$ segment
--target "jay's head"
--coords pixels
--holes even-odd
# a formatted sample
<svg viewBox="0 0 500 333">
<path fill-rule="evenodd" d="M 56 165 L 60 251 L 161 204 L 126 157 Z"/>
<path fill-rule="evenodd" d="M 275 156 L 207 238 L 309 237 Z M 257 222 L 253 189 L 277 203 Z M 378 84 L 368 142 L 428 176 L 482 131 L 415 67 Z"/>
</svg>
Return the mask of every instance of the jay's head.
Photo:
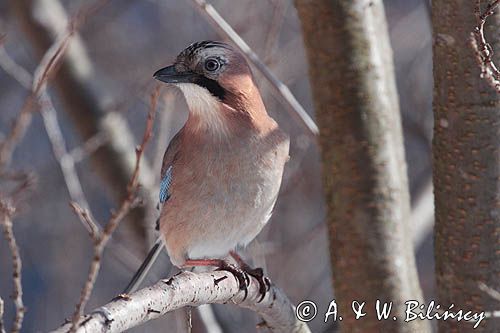
<svg viewBox="0 0 500 333">
<path fill-rule="evenodd" d="M 223 42 L 211 41 L 204 41 L 194 43 L 189 46 L 178 55 L 173 65 L 163 68 L 154 73 L 154 77 L 160 81 L 177 85 L 183 92 L 189 105 L 191 99 L 208 98 L 206 95 L 213 97 L 220 101 L 224 102 L 227 100 L 236 99 L 240 96 L 250 96 L 254 91 L 254 84 L 251 71 L 244 57 L 231 46 Z"/>
</svg>

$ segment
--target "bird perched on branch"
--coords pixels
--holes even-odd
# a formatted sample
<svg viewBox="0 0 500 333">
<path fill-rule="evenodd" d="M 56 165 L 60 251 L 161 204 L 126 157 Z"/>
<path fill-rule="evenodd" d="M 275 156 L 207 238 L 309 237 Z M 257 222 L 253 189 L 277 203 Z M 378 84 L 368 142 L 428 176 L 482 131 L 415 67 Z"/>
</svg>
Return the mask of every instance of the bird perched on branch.
<svg viewBox="0 0 500 333">
<path fill-rule="evenodd" d="M 154 74 L 155 79 L 177 86 L 184 95 L 189 111 L 188 119 L 184 126 L 171 141 L 164 155 L 161 177 L 160 194 L 161 211 L 159 219 L 160 237 L 126 291 L 134 289 L 147 271 L 164 244 L 172 262 L 176 267 L 211 266 L 232 270 L 224 259 L 229 255 L 234 257 L 242 270 L 261 279 L 263 270 L 251 270 L 235 252 L 237 247 L 246 245 L 256 237 L 269 220 L 279 192 L 284 166 L 289 157 L 289 138 L 267 113 L 249 66 L 242 54 L 226 43 L 211 41 L 192 43 L 178 55 L 173 65 L 161 69 Z M 260 279 L 262 292 L 266 293 L 263 284 Z"/>
</svg>

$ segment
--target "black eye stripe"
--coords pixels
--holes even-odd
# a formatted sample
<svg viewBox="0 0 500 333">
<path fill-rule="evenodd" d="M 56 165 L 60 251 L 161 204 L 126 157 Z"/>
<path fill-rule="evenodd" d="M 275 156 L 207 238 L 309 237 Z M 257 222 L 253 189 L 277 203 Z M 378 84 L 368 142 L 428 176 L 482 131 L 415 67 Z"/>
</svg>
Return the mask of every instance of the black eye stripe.
<svg viewBox="0 0 500 333">
<path fill-rule="evenodd" d="M 198 85 L 207 89 L 213 96 L 217 97 L 221 100 L 224 100 L 226 93 L 225 89 L 215 81 L 200 75 L 196 79 L 194 83 Z"/>
</svg>

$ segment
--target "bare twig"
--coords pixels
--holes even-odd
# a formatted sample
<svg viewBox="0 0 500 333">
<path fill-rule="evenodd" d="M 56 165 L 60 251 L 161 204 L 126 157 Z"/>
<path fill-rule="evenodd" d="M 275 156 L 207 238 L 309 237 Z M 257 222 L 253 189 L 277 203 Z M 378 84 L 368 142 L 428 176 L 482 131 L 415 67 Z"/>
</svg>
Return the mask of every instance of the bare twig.
<svg viewBox="0 0 500 333">
<path fill-rule="evenodd" d="M 490 44 L 488 43 L 484 34 L 484 26 L 488 17 L 494 14 L 494 12 L 500 4 L 500 0 L 497 0 L 489 2 L 484 12 L 481 12 L 481 0 L 476 0 L 474 12 L 476 19 L 476 25 L 473 32 L 471 34 L 471 44 L 476 53 L 476 57 L 481 69 L 481 77 L 487 80 L 488 83 L 500 93 L 500 72 L 492 59 L 494 52 Z"/>
<path fill-rule="evenodd" d="M 498 291 L 486 285 L 485 283 L 481 282 L 479 284 L 479 289 L 481 290 L 490 296 L 494 299 L 500 302 L 500 291 Z"/>
<path fill-rule="evenodd" d="M 61 167 L 64 179 L 69 193 L 72 200 L 76 202 L 85 209 L 90 208 L 84 195 L 80 181 L 76 172 L 74 159 L 66 150 L 66 146 L 52 101 L 43 84 L 41 79 L 33 80 L 29 72 L 12 60 L 0 45 L 0 66 L 15 79 L 25 88 L 29 90 L 33 87 L 37 90 L 39 89 L 38 103 L 40 107 L 46 131 L 50 140 L 55 157 Z M 50 56 L 44 58 L 52 59 L 61 52 L 54 51 L 47 52 Z M 46 64 L 40 67 L 40 71 L 49 65 Z M 49 61 L 43 61 L 40 63 L 48 63 Z M 40 83 L 42 88 L 37 88 Z M 40 76 L 40 74 L 35 74 L 35 76 Z M 59 47 L 54 49 L 60 49 Z"/>
<path fill-rule="evenodd" d="M 260 59 L 258 56 L 246 43 L 215 9 L 212 5 L 203 0 L 192 0 L 202 15 L 206 17 L 211 24 L 216 28 L 225 36 L 231 40 L 236 46 L 264 76 L 279 96 L 281 101 L 287 105 L 287 109 L 296 120 L 307 128 L 309 134 L 313 136 L 318 135 L 319 131 L 318 127 L 294 96 L 286 85 L 278 79 Z"/>
<path fill-rule="evenodd" d="M 8 245 L 11 252 L 13 267 L 13 276 L 12 280 L 14 285 L 12 298 L 13 298 L 16 310 L 13 326 L 11 332 L 16 333 L 20 331 L 24 317 L 25 309 L 22 298 L 23 294 L 21 276 L 22 263 L 18 246 L 13 232 L 12 221 L 12 217 L 15 211 L 15 209 L 10 201 L 6 199 L 0 199 L 0 223 L 3 228 L 4 237 Z"/>
<path fill-rule="evenodd" d="M 51 100 L 46 91 L 44 91 L 40 99 L 41 113 L 46 131 L 52 146 L 53 153 L 61 168 L 66 186 L 72 200 L 77 202 L 81 206 L 86 209 L 88 209 L 89 205 L 85 197 L 75 166 L 75 162 L 72 156 L 67 153 L 66 146 L 61 130 L 60 126 L 57 119 L 57 115 Z"/>
<path fill-rule="evenodd" d="M 111 190 L 116 202 L 121 203 L 126 193 L 126 186 L 133 172 L 135 157 L 130 147 L 134 145 L 134 137 L 125 119 L 117 112 L 109 112 L 103 107 L 105 103 L 100 96 L 91 88 L 93 67 L 81 38 L 75 33 L 60 69 L 60 74 L 54 78 L 54 85 L 65 108 L 63 109 L 69 116 L 84 141 L 91 144 L 87 147 L 92 149 L 91 161 L 95 166 L 98 176 L 102 178 Z M 20 0 L 12 2 L 12 6 L 33 46 L 38 53 L 42 53 L 53 44 L 56 39 L 75 19 L 69 18 L 59 0 L 46 1 L 42 0 Z M 152 174 L 145 160 L 141 169 L 140 181 L 142 185 L 141 190 L 141 195 L 144 199 L 144 205 L 135 208 L 129 215 L 130 222 L 126 227 L 133 230 L 132 234 L 137 242 L 142 242 L 148 230 L 146 222 L 153 219 L 152 213 L 156 202 L 154 191 Z M 96 0 L 97 5 L 91 7 L 87 10 L 81 10 L 79 16 L 84 18 L 109 1 L 105 0 Z M 85 151 L 79 149 L 75 151 L 75 162 L 89 154 Z M 97 141 L 91 140 L 99 137 Z M 83 20 L 79 17 L 76 21 Z"/>
<path fill-rule="evenodd" d="M 81 161 L 106 142 L 107 138 L 105 133 L 100 132 L 92 137 L 81 146 L 76 147 L 70 152 L 66 152 L 66 144 L 64 140 L 52 101 L 45 89 L 42 89 L 40 99 L 41 111 L 44 121 L 45 127 L 52 145 L 54 154 L 61 168 L 68 192 L 72 201 L 78 203 L 79 211 L 71 202 L 70 204 L 80 219 L 92 238 L 101 232 L 100 226 L 93 222 L 90 212 L 88 201 L 85 197 L 75 166 L 76 163 Z M 3 47 L 0 46 L 0 66 L 20 84 L 29 91 L 32 87 L 32 76 L 28 71 L 11 59 Z M 10 195 L 15 203 L 18 192 L 22 193 L 24 189 L 33 183 L 33 175 L 22 173 L 13 173 L 6 172 L 1 175 L 5 179 L 16 181 L 20 183 L 17 187 Z M 121 262 L 126 263 L 129 268 L 136 267 L 131 261 L 140 261 L 130 250 L 119 243 L 112 248 L 112 252 Z M 80 218 L 83 214 L 84 218 Z"/>
<path fill-rule="evenodd" d="M 106 143 L 107 139 L 106 133 L 98 132 L 93 136 L 89 139 L 83 143 L 83 145 L 77 147 L 71 150 L 68 154 L 71 156 L 75 163 L 77 163 L 83 160 L 93 153 L 98 149 L 104 144 Z"/>
<path fill-rule="evenodd" d="M 98 0 L 96 4 L 81 9 L 70 22 L 65 32 L 58 37 L 50 48 L 45 53 L 35 71 L 31 92 L 14 122 L 11 130 L 4 141 L 0 145 L 0 174 L 8 165 L 12 157 L 12 154 L 16 146 L 23 137 L 27 128 L 31 122 L 32 114 L 42 90 L 58 69 L 71 39 L 87 18 L 90 15 L 100 8 L 105 1 Z M 8 72 L 12 63 L 4 62 L 7 66 L 3 66 Z M 25 78 L 19 77 L 19 82 L 27 83 Z"/>
<path fill-rule="evenodd" d="M 110 219 L 102 231 L 98 236 L 94 236 L 94 249 L 93 258 L 91 263 L 87 280 L 81 292 L 81 295 L 72 318 L 70 332 L 76 332 L 78 321 L 83 312 L 92 292 L 96 279 L 100 269 L 102 254 L 112 234 L 122 220 L 136 203 L 136 194 L 139 187 L 139 182 L 138 182 L 141 160 L 144 150 L 152 135 L 155 112 L 160 90 L 158 85 L 151 97 L 151 107 L 149 111 L 144 134 L 141 144 L 136 149 L 136 164 L 131 178 L 127 186 L 127 196 L 122 202 L 117 212 L 113 213 Z M 79 217 L 91 225 L 96 225 L 90 218 L 88 214 L 85 215 L 83 210 L 75 204 L 73 204 Z"/>
<path fill-rule="evenodd" d="M 74 202 L 70 202 L 70 206 L 78 217 L 89 233 L 89 235 L 94 242 L 98 242 L 101 233 L 101 229 L 97 223 L 95 222 L 88 209 L 81 207 L 78 203 Z"/>
<path fill-rule="evenodd" d="M 77 332 L 96 332 L 105 331 L 109 333 L 123 331 L 160 317 L 167 313 L 185 306 L 196 306 L 209 303 L 232 303 L 256 312 L 262 316 L 267 326 L 274 332 L 299 333 L 306 333 L 310 331 L 306 324 L 297 320 L 293 306 L 284 293 L 273 284 L 263 300 L 259 302 L 260 295 L 258 283 L 252 276 L 247 298 L 245 300 L 245 292 L 239 289 L 239 283 L 234 275 L 226 271 L 212 271 L 214 272 L 198 273 L 184 272 L 167 280 L 162 280 L 154 285 L 131 294 L 119 296 L 109 303 L 95 310 L 91 314 L 78 318 L 79 326 Z M 58 333 L 67 332 L 69 324 L 65 324 L 52 333 Z"/>
<path fill-rule="evenodd" d="M 273 2 L 274 7 L 272 22 L 271 26 L 268 33 L 267 33 L 264 50 L 264 54 L 263 58 L 266 63 L 269 64 L 277 44 L 278 39 L 285 19 L 285 15 L 289 2 L 282 0 L 277 0 Z"/>
<path fill-rule="evenodd" d="M 4 303 L 2 298 L 0 296 L 0 333 L 6 333 L 5 331 L 3 319 L 4 309 Z"/>
</svg>

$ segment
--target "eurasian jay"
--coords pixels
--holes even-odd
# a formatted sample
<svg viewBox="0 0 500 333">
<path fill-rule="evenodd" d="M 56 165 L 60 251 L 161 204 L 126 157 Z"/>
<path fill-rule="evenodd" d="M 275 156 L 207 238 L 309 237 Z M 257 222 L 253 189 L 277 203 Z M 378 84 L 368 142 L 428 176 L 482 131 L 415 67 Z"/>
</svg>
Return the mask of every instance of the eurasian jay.
<svg viewBox="0 0 500 333">
<path fill-rule="evenodd" d="M 224 269 L 231 267 L 224 259 L 230 254 L 247 273 L 262 275 L 262 270 L 249 270 L 247 266 L 235 252 L 237 247 L 246 245 L 256 237 L 269 220 L 279 192 L 285 163 L 289 158 L 289 138 L 267 113 L 249 66 L 243 55 L 226 43 L 214 41 L 204 41 L 191 44 L 178 55 L 173 65 L 161 69 L 154 74 L 154 78 L 178 87 L 184 95 L 189 111 L 188 119 L 184 126 L 172 139 L 164 155 L 161 173 L 160 198 L 161 210 L 159 220 L 160 237 L 126 291 L 131 292 L 142 279 L 164 244 L 173 265 L 182 268 L 197 266 L 214 266 Z"/>
</svg>

